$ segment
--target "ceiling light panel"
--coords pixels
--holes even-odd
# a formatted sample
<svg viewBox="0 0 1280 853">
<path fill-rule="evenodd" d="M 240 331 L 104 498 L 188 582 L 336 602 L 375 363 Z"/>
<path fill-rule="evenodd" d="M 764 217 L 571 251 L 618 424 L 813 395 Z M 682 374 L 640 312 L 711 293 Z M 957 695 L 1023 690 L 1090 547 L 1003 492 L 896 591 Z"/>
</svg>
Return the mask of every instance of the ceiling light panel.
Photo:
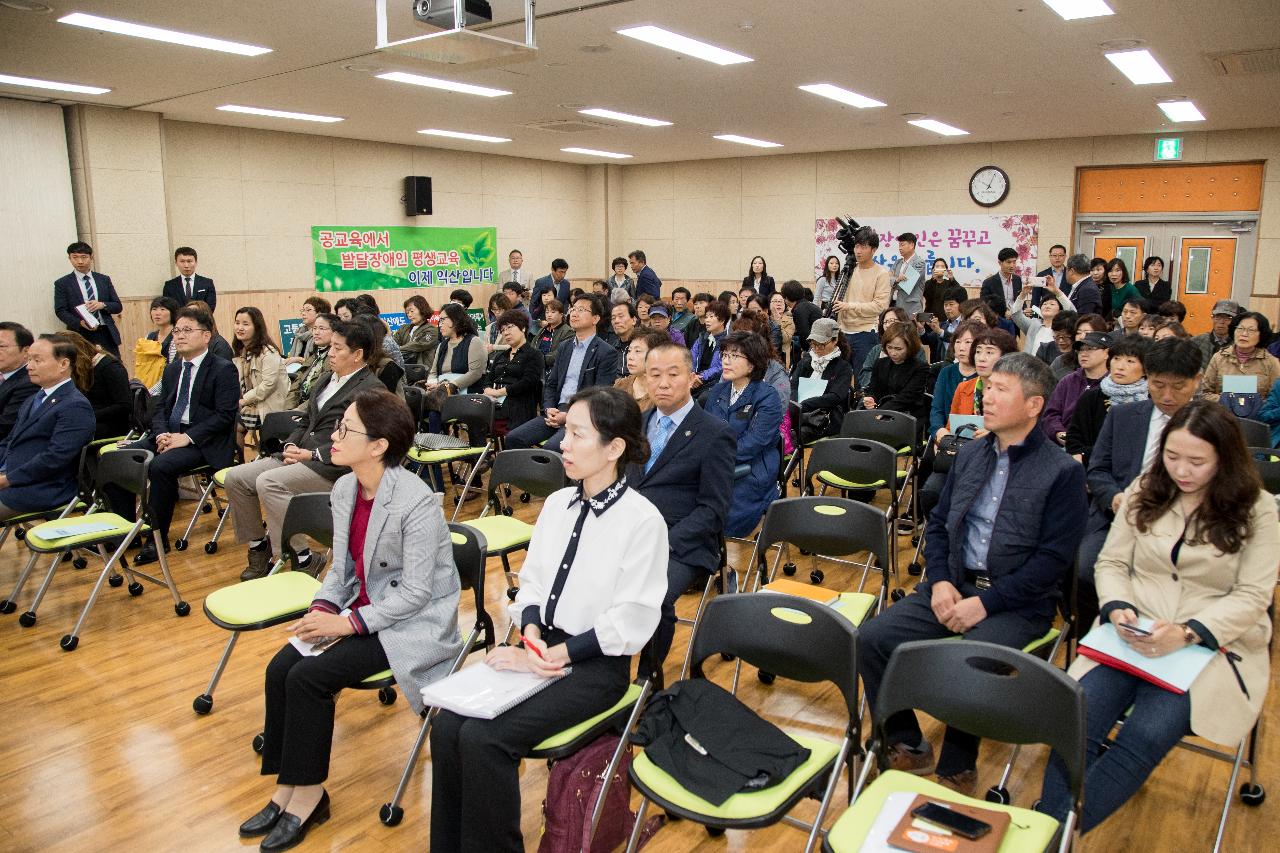
<svg viewBox="0 0 1280 853">
<path fill-rule="evenodd" d="M 101 31 L 187 46 L 247 56 L 256 56 L 271 52 L 270 48 L 262 47 L 107 18 L 76 12 L 57 19 L 62 23 Z"/>
<path fill-rule="evenodd" d="M 672 122 L 651 118 L 600 108 L 590 108 L 577 111 L 582 114 L 650 127 L 672 126 Z"/>
<path fill-rule="evenodd" d="M 465 140 L 492 143 L 505 143 L 513 141 L 509 138 L 499 137 L 486 135 L 440 129 L 424 129 L 417 132 L 422 134 L 441 137 Z"/>
<path fill-rule="evenodd" d="M 1136 85 L 1158 84 L 1172 82 L 1172 79 L 1147 49 L 1105 53 L 1106 58 Z"/>
<path fill-rule="evenodd" d="M 752 58 L 651 25 L 617 29 L 618 34 L 723 66 L 755 61 Z"/>
<path fill-rule="evenodd" d="M 497 97 L 513 94 L 509 91 L 438 78 L 397 71 L 377 74 L 377 78 L 386 80 L 442 90 L 485 97 Z"/>
<path fill-rule="evenodd" d="M 611 159 L 628 159 L 634 155 L 628 154 L 576 147 L 567 147 L 560 149 L 562 152 L 590 156 L 601 157 Z"/>
<path fill-rule="evenodd" d="M 1172 122 L 1185 122 L 1204 121 L 1205 117 L 1191 100 L 1162 102 L 1157 105 Z"/>
<path fill-rule="evenodd" d="M 218 111 L 223 111 L 278 118 L 323 123 L 331 123 L 343 121 L 343 118 L 302 113 L 240 105 L 225 105 L 217 107 Z"/>
<path fill-rule="evenodd" d="M 783 147 L 781 143 L 762 140 L 752 138 L 734 134 L 720 134 L 714 136 L 715 139 L 760 148 L 772 148 Z"/>
<path fill-rule="evenodd" d="M 1073 20 L 1113 15 L 1115 11 L 1103 0 L 1043 0 L 1046 4 L 1065 20 Z"/>
<path fill-rule="evenodd" d="M 953 136 L 968 135 L 969 132 L 955 127 L 942 122 L 931 119 L 908 120 L 908 124 L 945 136 Z"/>
<path fill-rule="evenodd" d="M 0 74 L 0 85 L 8 85 L 94 95 L 105 94 L 112 90 L 108 88 L 98 87 L 10 75 Z"/>
<path fill-rule="evenodd" d="M 848 90 L 830 83 L 800 85 L 799 89 L 861 109 L 880 107 L 885 107 L 885 103 Z"/>
</svg>

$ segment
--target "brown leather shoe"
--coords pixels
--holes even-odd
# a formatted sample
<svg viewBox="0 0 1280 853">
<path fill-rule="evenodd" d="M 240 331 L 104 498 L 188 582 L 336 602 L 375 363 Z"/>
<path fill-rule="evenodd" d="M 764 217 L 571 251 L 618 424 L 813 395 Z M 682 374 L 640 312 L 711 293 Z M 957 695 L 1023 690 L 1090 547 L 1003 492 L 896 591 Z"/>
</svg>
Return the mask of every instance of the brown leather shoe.
<svg viewBox="0 0 1280 853">
<path fill-rule="evenodd" d="M 327 552 L 312 551 L 311 556 L 306 566 L 299 570 L 317 579 L 327 562 Z"/>
<path fill-rule="evenodd" d="M 932 744 L 926 741 L 919 749 L 913 749 L 903 743 L 895 744 L 889 748 L 888 757 L 888 762 L 891 769 L 918 775 L 927 775 L 932 773 L 936 764 Z"/>
<path fill-rule="evenodd" d="M 971 797 L 975 795 L 977 787 L 976 770 L 966 770 L 949 776 L 938 776 L 938 782 L 945 787 L 965 796 Z"/>
<path fill-rule="evenodd" d="M 241 581 L 246 581 L 264 577 L 269 574 L 273 561 L 272 549 L 268 546 L 260 549 L 249 548 L 248 553 L 248 566 L 242 573 L 240 577 Z"/>
</svg>

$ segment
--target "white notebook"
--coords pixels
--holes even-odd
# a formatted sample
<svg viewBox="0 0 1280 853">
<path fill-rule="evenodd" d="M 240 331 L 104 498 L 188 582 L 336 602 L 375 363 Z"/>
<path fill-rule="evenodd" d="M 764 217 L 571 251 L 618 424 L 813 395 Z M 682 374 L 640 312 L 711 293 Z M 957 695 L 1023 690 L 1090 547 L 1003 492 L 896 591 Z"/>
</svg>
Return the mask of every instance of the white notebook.
<svg viewBox="0 0 1280 853">
<path fill-rule="evenodd" d="M 498 671 L 481 661 L 423 688 L 421 694 L 425 705 L 451 711 L 463 716 L 487 719 L 492 719 L 523 702 L 564 676 L 544 677 L 530 672 Z M 563 674 L 568 675 L 572 668 L 566 667 Z"/>
</svg>

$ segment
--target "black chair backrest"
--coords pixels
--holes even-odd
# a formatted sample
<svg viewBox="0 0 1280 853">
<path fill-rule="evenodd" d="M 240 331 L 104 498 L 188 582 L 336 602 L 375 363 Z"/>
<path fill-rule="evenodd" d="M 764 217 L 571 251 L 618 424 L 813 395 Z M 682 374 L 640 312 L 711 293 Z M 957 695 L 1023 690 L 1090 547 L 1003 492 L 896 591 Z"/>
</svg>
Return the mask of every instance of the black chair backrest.
<svg viewBox="0 0 1280 853">
<path fill-rule="evenodd" d="M 828 681 L 835 685 L 843 697 L 851 722 L 858 719 L 857 630 L 848 620 L 839 616 L 828 606 L 802 598 L 785 598 L 768 594 L 738 594 L 716 597 L 707 604 L 693 640 L 692 671 L 695 677 L 704 677 L 702 667 L 707 658 L 718 653 L 734 655 L 749 664 L 779 676 L 809 683 Z"/>
<path fill-rule="evenodd" d="M 333 523 L 329 492 L 312 492 L 293 495 L 290 499 L 286 510 L 281 529 L 283 542 L 276 545 L 282 549 L 281 553 L 297 561 L 290 542 L 295 535 L 305 535 L 327 547 L 331 547 L 333 540 Z M 334 560 L 341 559 L 343 555 L 334 555 Z"/>
<path fill-rule="evenodd" d="M 140 448 L 127 448 L 109 452 L 99 456 L 94 477 L 95 492 L 103 497 L 102 504 L 107 505 L 103 488 L 107 484 L 115 485 L 138 497 L 144 513 L 148 512 L 148 473 L 149 465 L 154 456 L 153 452 Z"/>
<path fill-rule="evenodd" d="M 425 390 L 406 381 L 404 389 L 404 399 L 409 408 L 416 429 L 418 429 L 422 421 L 425 408 Z M 412 365 L 406 364 L 406 374 L 410 366 L 421 367 L 418 365 Z"/>
<path fill-rule="evenodd" d="M 483 609 L 483 602 L 485 559 L 487 544 L 482 534 L 473 528 L 463 524 L 452 523 L 448 525 L 451 537 L 455 565 L 462 589 L 470 589 L 475 592 L 476 606 Z"/>
<path fill-rule="evenodd" d="M 806 467 L 806 475 L 811 476 L 823 471 L 854 483 L 870 485 L 880 482 L 882 487 L 895 488 L 897 472 L 897 457 L 894 449 L 886 444 L 868 439 L 840 437 L 824 439 L 813 445 Z"/>
<path fill-rule="evenodd" d="M 757 549 L 761 553 L 775 544 L 784 542 L 811 553 L 834 557 L 842 557 L 865 551 L 871 551 L 880 567 L 887 566 L 889 553 L 886 518 L 883 512 L 865 503 L 844 498 L 823 496 L 787 498 L 774 501 L 766 513 L 757 540 Z"/>
<path fill-rule="evenodd" d="M 489 491 L 492 497 L 499 485 L 510 485 L 532 495 L 544 498 L 569 484 L 560 453 L 538 448 L 505 450 L 495 455 L 490 476 Z"/>
<path fill-rule="evenodd" d="M 1271 427 L 1264 422 L 1243 418 L 1236 418 L 1244 436 L 1246 444 L 1250 447 L 1266 447 L 1271 445 Z"/>
<path fill-rule="evenodd" d="M 478 447 L 484 445 L 492 433 L 494 414 L 494 404 L 490 398 L 481 394 L 455 395 L 445 399 L 441 407 L 442 425 L 459 424 L 466 428 L 471 446 Z"/>
<path fill-rule="evenodd" d="M 131 417 L 130 421 L 131 431 L 139 435 L 144 433 L 150 429 L 156 399 L 151 396 L 148 390 L 142 383 L 135 379 L 130 381 L 131 409 Z"/>
<path fill-rule="evenodd" d="M 889 446 L 895 451 L 904 448 L 911 448 L 916 444 L 917 422 L 913 416 L 900 412 L 888 410 L 852 410 L 845 416 L 839 436 L 860 438 L 879 442 Z"/>
<path fill-rule="evenodd" d="M 263 419 L 259 432 L 259 450 L 264 455 L 280 452 L 286 439 L 294 432 L 303 416 L 292 410 L 268 413 Z"/>
<path fill-rule="evenodd" d="M 1250 447 L 1249 452 L 1254 462 L 1255 468 L 1261 478 L 1266 491 L 1273 494 L 1280 494 L 1280 449 L 1265 447 Z"/>
<path fill-rule="evenodd" d="M 405 368 L 405 381 L 406 385 L 411 385 L 426 379 L 429 373 L 429 369 L 427 365 L 419 364 L 406 361 Z"/>
<path fill-rule="evenodd" d="M 1013 744 L 1043 743 L 1057 751 L 1066 765 L 1069 784 L 1078 797 L 1083 787 L 1085 757 L 1085 700 L 1081 685 L 1059 668 L 1018 650 L 983 642 L 963 640 L 914 641 L 900 645 L 891 655 L 873 712 L 873 720 L 880 742 L 885 742 L 880 728 L 893 713 L 914 708 L 970 734 Z"/>
</svg>

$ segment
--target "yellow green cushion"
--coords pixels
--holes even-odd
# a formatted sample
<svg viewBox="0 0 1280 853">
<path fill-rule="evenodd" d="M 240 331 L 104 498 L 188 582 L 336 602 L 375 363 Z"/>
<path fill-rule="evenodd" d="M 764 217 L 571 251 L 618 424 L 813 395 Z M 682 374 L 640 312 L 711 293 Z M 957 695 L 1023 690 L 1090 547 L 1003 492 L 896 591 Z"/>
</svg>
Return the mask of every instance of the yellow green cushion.
<svg viewBox="0 0 1280 853">
<path fill-rule="evenodd" d="M 483 537 L 489 553 L 500 553 L 513 549 L 527 546 L 531 538 L 533 527 L 527 523 L 511 517 L 500 515 L 491 515 L 463 522 L 464 525 L 480 533 Z"/>
<path fill-rule="evenodd" d="M 868 593 L 846 592 L 840 594 L 838 601 L 832 604 L 832 609 L 856 626 L 860 626 L 878 601 L 877 596 Z"/>
<path fill-rule="evenodd" d="M 1021 651 L 1031 654 L 1046 646 L 1050 645 L 1057 640 L 1061 632 L 1059 628 L 1053 627 L 1047 631 L 1045 635 L 1029 643 Z"/>
<path fill-rule="evenodd" d="M 634 704 L 640 695 L 641 689 L 640 685 L 631 684 L 621 699 L 608 709 L 582 722 L 545 739 L 532 748 L 535 752 L 553 750 L 572 742 L 594 726 L 621 710 Z"/>
<path fill-rule="evenodd" d="M 219 470 L 213 474 L 213 482 L 219 487 L 225 487 L 225 480 L 226 476 L 232 469 L 230 466 Z"/>
<path fill-rule="evenodd" d="M 633 762 L 632 769 L 636 777 L 654 796 L 683 809 L 714 821 L 730 821 L 751 819 L 772 813 L 780 807 L 798 790 L 807 786 L 839 754 L 839 744 L 808 735 L 788 732 L 788 736 L 811 751 L 809 758 L 784 780 L 765 789 L 732 795 L 719 806 L 715 806 L 683 788 L 676 780 L 641 753 Z"/>
<path fill-rule="evenodd" d="M 478 456 L 486 449 L 482 447 L 473 447 L 430 451 L 413 447 L 408 453 L 408 458 L 416 462 L 427 464 L 437 464 L 470 457 Z"/>
<path fill-rule="evenodd" d="M 28 530 L 24 540 L 35 550 L 55 550 L 125 536 L 135 524 L 114 513 L 101 512 L 86 515 L 76 518 L 45 522 Z M 52 529 L 94 523 L 109 523 L 113 529 L 58 538 L 45 538 Z M 149 531 L 148 525 L 142 525 L 140 532 Z"/>
<path fill-rule="evenodd" d="M 322 583 L 304 572 L 289 571 L 239 583 L 216 590 L 205 598 L 205 607 L 209 614 L 224 623 L 232 625 L 252 625 L 276 619 L 290 613 L 302 613 L 307 610 Z"/>
<path fill-rule="evenodd" d="M 830 472 L 824 471 L 819 471 L 816 476 L 819 480 L 825 484 L 836 488 L 847 489 L 877 489 L 885 487 L 885 483 L 882 479 L 866 484 L 853 483 Z M 897 475 L 899 479 L 905 477 L 906 472 L 898 470 Z"/>
<path fill-rule="evenodd" d="M 940 800 L 1004 812 L 1014 816 L 1010 825 L 996 853 L 1017 853 L 1021 851 L 1042 851 L 1048 848 L 1059 826 L 1058 821 L 1046 815 L 1023 808 L 991 803 L 978 799 L 963 796 L 933 781 L 904 772 L 889 770 L 880 775 L 842 815 L 832 827 L 828 836 L 828 842 L 835 853 L 852 853 L 859 850 L 889 794 L 897 792 L 907 792 L 921 794 Z"/>
<path fill-rule="evenodd" d="M 46 510 L 29 512 L 11 516 L 3 521 L 3 526 L 10 526 L 27 522 L 39 519 L 47 519 L 60 513 L 64 509 L 65 505 Z M 85 509 L 86 505 L 81 501 L 77 501 L 73 511 L 79 511 Z"/>
<path fill-rule="evenodd" d="M 100 457 L 101 455 L 119 450 L 124 448 L 118 443 L 112 443 L 99 447 L 98 454 Z"/>
<path fill-rule="evenodd" d="M 393 674 L 390 668 L 369 676 L 361 681 L 362 685 L 372 685 L 378 682 L 393 678 Z"/>
</svg>

